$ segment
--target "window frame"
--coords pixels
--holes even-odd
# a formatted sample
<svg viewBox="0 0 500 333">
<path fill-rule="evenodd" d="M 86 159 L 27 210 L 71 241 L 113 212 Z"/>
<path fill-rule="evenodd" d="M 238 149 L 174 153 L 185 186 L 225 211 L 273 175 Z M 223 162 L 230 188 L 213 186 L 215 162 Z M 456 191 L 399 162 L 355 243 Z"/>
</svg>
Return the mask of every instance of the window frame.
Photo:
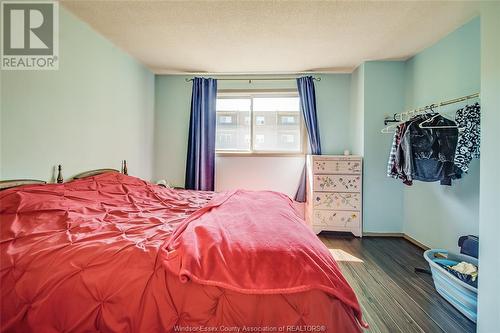
<svg viewBox="0 0 500 333">
<path fill-rule="evenodd" d="M 299 137 L 301 141 L 299 151 L 277 151 L 255 150 L 253 149 L 254 141 L 254 121 L 253 98 L 264 97 L 299 97 L 298 91 L 295 89 L 263 89 L 235 90 L 229 89 L 227 90 L 218 90 L 217 95 L 217 99 L 221 98 L 236 99 L 234 98 L 250 99 L 250 139 L 249 150 L 231 150 L 227 149 L 221 150 L 216 150 L 216 156 L 254 157 L 256 156 L 279 157 L 304 156 L 307 152 L 307 138 L 304 120 L 302 113 L 299 109 Z"/>
</svg>

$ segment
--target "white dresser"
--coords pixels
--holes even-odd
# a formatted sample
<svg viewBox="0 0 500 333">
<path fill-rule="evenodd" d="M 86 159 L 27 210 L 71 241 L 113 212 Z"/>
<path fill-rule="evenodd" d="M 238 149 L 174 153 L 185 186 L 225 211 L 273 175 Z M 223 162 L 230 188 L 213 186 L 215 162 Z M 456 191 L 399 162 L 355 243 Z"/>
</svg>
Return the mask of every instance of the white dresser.
<svg viewBox="0 0 500 333">
<path fill-rule="evenodd" d="M 346 156 L 342 155 L 338 156 L 334 155 L 307 155 L 307 192 L 306 215 L 307 222 L 311 225 L 316 233 L 323 231 L 335 231 L 350 232 L 358 237 L 362 237 L 362 157 L 352 155 Z"/>
</svg>

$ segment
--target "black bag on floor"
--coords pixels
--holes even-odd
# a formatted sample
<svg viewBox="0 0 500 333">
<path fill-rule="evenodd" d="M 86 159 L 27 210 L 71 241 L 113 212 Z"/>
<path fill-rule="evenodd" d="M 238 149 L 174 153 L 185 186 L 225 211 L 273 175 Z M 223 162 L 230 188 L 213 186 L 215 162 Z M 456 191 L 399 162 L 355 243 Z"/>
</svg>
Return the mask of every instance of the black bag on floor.
<svg viewBox="0 0 500 333">
<path fill-rule="evenodd" d="M 478 252 L 479 240 L 477 236 L 469 235 L 465 236 L 463 236 L 459 238 L 458 243 L 459 248 L 460 246 L 460 253 L 476 258 L 478 258 Z"/>
</svg>

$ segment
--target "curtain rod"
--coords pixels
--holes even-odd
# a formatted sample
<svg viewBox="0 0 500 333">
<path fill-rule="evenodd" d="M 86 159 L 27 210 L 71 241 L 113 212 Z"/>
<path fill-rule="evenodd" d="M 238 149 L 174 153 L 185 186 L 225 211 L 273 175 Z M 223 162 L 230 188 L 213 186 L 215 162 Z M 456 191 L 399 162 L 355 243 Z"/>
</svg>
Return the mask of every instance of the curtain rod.
<svg viewBox="0 0 500 333">
<path fill-rule="evenodd" d="M 391 122 L 401 122 L 404 116 L 408 116 L 429 110 L 434 108 L 457 103 L 465 101 L 470 99 L 477 98 L 481 95 L 478 91 L 477 93 L 472 94 L 440 102 L 431 104 L 423 107 L 399 113 L 394 114 L 393 119 L 385 119 L 384 124 L 386 125 Z"/>
<path fill-rule="evenodd" d="M 292 78 L 221 78 L 216 80 L 221 81 L 247 81 L 250 83 L 253 81 L 280 81 L 291 80 L 295 80 L 298 78 L 294 77 L 290 77 Z M 321 81 L 321 77 L 313 77 L 314 82 L 315 81 Z M 193 81 L 193 78 L 186 78 L 184 81 L 189 82 Z"/>
</svg>

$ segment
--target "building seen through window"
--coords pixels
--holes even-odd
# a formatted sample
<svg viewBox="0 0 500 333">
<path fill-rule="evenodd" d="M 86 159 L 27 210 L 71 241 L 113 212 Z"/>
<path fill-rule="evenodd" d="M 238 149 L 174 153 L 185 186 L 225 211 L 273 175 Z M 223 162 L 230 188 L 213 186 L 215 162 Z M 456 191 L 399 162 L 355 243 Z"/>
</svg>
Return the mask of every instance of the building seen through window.
<svg viewBox="0 0 500 333">
<path fill-rule="evenodd" d="M 251 152 L 297 153 L 302 151 L 302 122 L 300 112 L 299 97 L 295 94 L 279 94 L 265 95 L 257 93 L 253 95 L 240 96 L 230 95 L 220 95 L 217 100 L 216 151 Z"/>
</svg>

